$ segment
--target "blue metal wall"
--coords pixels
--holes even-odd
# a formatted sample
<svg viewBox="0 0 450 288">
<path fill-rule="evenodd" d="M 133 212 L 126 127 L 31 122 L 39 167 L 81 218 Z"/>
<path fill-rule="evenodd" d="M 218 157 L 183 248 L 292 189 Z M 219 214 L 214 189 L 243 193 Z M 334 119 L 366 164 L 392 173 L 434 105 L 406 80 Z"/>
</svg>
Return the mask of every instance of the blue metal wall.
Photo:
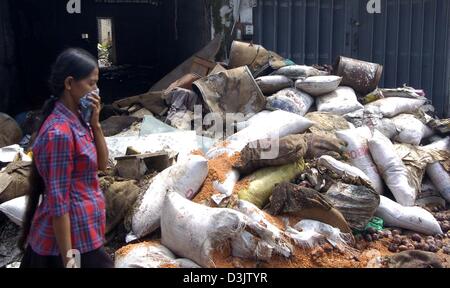
<svg viewBox="0 0 450 288">
<path fill-rule="evenodd" d="M 405 84 L 424 89 L 436 108 L 438 115 L 449 116 L 449 73 L 450 69 L 448 40 L 450 36 L 450 0 L 381 0 L 382 14 L 368 14 L 366 7 L 368 1 L 364 0 L 257 0 L 258 4 L 254 11 L 255 41 L 274 51 L 300 64 L 333 64 L 337 56 L 342 55 L 382 64 L 385 67 L 380 87 L 397 87 Z"/>
</svg>

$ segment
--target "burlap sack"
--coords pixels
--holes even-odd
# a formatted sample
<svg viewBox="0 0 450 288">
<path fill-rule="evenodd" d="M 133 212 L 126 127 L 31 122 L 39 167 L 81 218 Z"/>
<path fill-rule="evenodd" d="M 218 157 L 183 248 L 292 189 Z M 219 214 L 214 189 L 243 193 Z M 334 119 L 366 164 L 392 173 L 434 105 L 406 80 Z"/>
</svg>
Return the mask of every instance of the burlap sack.
<svg viewBox="0 0 450 288">
<path fill-rule="evenodd" d="M 31 162 L 16 161 L 9 164 L 3 172 L 0 172 L 0 204 L 26 195 L 30 189 L 31 185 L 29 177 L 31 169 Z"/>
<path fill-rule="evenodd" d="M 240 160 L 235 163 L 234 166 L 241 174 L 249 174 L 261 168 L 273 166 L 279 166 L 292 163 L 298 161 L 307 152 L 307 145 L 306 141 L 302 135 L 290 135 L 280 139 L 278 143 L 267 140 L 268 141 L 257 141 L 249 144 L 240 152 Z M 272 159 L 268 159 L 262 154 L 277 148 L 278 155 Z M 265 147 L 264 142 L 270 146 Z"/>
<path fill-rule="evenodd" d="M 0 148 L 1 148 L 15 144 L 18 144 L 22 138 L 22 133 L 21 129 L 15 120 L 6 114 L 2 113 L 0 113 Z"/>
<path fill-rule="evenodd" d="M 138 197 L 140 188 L 136 185 L 136 181 L 116 181 L 110 177 L 105 177 L 100 180 L 101 186 L 103 191 L 105 195 L 106 205 L 106 234 L 110 233 L 124 218 L 125 216 L 132 207 Z"/>
</svg>

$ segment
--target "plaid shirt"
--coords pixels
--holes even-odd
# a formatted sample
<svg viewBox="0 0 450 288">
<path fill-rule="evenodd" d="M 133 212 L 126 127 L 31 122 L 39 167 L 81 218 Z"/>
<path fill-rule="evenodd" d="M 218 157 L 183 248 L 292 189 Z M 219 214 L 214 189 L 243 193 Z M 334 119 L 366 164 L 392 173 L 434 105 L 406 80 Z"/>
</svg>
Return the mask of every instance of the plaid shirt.
<svg viewBox="0 0 450 288">
<path fill-rule="evenodd" d="M 97 154 L 91 129 L 82 125 L 80 119 L 61 103 L 57 102 L 52 114 L 48 117 L 40 131 L 33 147 L 34 160 L 40 174 L 44 180 L 46 188 L 43 200 L 36 211 L 29 236 L 28 242 L 35 252 L 43 256 L 56 256 L 61 254 L 54 233 L 52 222 L 54 216 L 58 217 L 69 213 L 71 225 L 72 248 L 84 253 L 98 249 L 104 244 L 105 224 L 106 220 L 105 211 L 105 199 L 99 185 L 98 175 Z"/>
</svg>

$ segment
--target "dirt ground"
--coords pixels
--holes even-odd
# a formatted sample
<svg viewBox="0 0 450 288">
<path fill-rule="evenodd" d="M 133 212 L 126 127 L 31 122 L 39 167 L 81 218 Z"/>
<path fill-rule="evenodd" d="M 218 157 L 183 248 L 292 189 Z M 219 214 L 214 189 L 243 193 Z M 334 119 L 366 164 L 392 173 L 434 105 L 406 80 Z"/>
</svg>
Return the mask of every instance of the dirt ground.
<svg viewBox="0 0 450 288">
<path fill-rule="evenodd" d="M 268 263 L 253 261 L 230 257 L 224 258 L 221 254 L 216 255 L 215 262 L 217 268 L 356 268 L 379 267 L 375 260 L 378 257 L 390 256 L 394 254 L 388 250 L 390 239 L 382 239 L 374 242 L 368 242 L 364 240 L 358 241 L 356 246 L 361 249 L 352 255 L 345 253 L 341 253 L 335 249 L 331 250 L 322 248 L 306 249 L 296 248 L 294 254 L 291 258 L 287 259 L 280 257 L 275 257 Z M 17 239 L 21 230 L 14 224 L 3 218 L 0 221 L 0 267 L 4 267 L 8 264 L 15 262 L 19 262 L 22 256 L 20 251 L 16 247 Z M 105 247 L 110 256 L 114 258 L 114 252 L 127 244 L 123 241 L 127 233 L 123 226 L 119 226 L 112 235 L 109 235 L 109 241 Z M 450 255 L 445 255 L 441 249 L 436 254 L 445 268 L 450 268 Z M 155 239 L 161 236 L 159 231 L 144 239 L 145 241 Z M 450 245 L 450 238 L 444 239 L 444 245 Z"/>
</svg>

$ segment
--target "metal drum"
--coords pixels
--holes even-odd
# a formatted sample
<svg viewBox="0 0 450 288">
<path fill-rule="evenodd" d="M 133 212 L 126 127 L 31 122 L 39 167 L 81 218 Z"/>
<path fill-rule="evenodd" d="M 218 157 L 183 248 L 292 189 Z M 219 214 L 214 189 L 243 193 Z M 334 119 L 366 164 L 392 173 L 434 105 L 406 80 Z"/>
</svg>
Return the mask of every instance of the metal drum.
<svg viewBox="0 0 450 288">
<path fill-rule="evenodd" d="M 334 69 L 334 74 L 343 78 L 341 85 L 343 86 L 347 86 L 351 87 L 360 94 L 365 95 L 371 92 L 376 89 L 380 81 L 382 75 L 383 67 L 382 65 L 377 64 L 340 56 L 337 60 Z"/>
</svg>

